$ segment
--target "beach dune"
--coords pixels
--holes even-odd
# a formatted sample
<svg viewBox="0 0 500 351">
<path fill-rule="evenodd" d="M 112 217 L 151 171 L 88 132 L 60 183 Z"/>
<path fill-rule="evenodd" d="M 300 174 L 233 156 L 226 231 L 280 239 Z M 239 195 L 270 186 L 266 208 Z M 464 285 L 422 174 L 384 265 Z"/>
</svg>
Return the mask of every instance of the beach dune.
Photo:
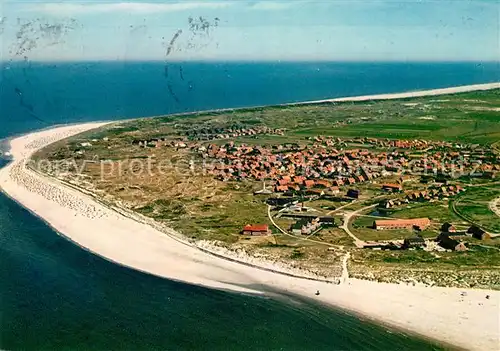
<svg viewBox="0 0 500 351">
<path fill-rule="evenodd" d="M 56 141 L 103 125 L 105 123 L 89 123 L 78 125 L 58 127 L 33 133 L 13 139 L 10 143 L 13 162 L 0 170 L 0 187 L 4 192 L 43 219 L 62 235 L 84 248 L 113 262 L 165 278 L 208 287 L 248 293 L 263 294 L 267 293 L 304 296 L 325 304 L 345 309 L 379 321 L 447 343 L 473 350 L 498 350 L 500 345 L 500 292 L 483 290 L 416 286 L 379 283 L 348 278 L 340 285 L 295 277 L 257 268 L 213 255 L 173 235 L 169 235 L 96 202 L 92 197 L 26 167 L 27 159 L 37 150 Z M 319 296 L 314 295 L 317 290 L 322 291 Z"/>
</svg>

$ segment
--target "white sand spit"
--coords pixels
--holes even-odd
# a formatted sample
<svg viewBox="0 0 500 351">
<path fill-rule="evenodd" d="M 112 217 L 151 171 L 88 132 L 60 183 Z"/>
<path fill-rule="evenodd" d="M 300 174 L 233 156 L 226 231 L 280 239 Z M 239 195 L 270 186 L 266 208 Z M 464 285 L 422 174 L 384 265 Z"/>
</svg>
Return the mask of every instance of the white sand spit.
<svg viewBox="0 0 500 351">
<path fill-rule="evenodd" d="M 491 83 L 471 85 L 438 89 L 408 92 L 401 93 L 385 94 L 371 95 L 352 97 L 337 98 L 331 99 L 319 100 L 307 102 L 308 103 L 314 103 L 344 101 L 358 101 L 381 100 L 393 99 L 408 98 L 430 96 L 435 96 L 458 93 L 475 91 L 496 89 L 500 88 L 500 82 L 494 82 L 496 83 Z"/>
</svg>

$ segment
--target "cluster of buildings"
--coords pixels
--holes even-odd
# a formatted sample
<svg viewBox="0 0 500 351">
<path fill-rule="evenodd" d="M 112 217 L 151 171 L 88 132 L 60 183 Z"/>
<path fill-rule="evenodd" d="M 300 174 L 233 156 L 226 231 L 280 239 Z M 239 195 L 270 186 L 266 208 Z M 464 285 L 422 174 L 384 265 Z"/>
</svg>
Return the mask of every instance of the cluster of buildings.
<svg viewBox="0 0 500 351">
<path fill-rule="evenodd" d="M 316 144 L 313 146 L 322 146 L 345 147 L 351 144 L 360 144 L 374 148 L 395 149 L 427 150 L 433 146 L 442 147 L 446 145 L 453 145 L 445 142 L 436 142 L 424 140 L 404 140 L 382 139 L 366 137 L 342 138 L 327 136 L 317 136 L 308 138 Z"/>
<path fill-rule="evenodd" d="M 202 157 L 215 159 L 220 162 L 207 166 L 207 171 L 222 181 L 251 179 L 258 180 L 268 179 L 274 182 L 273 186 L 275 192 L 286 192 L 290 190 L 310 189 L 315 188 L 329 189 L 334 193 L 338 191 L 338 186 L 352 185 L 370 180 L 380 176 L 380 172 L 371 172 L 351 165 L 351 161 L 358 157 L 357 152 L 351 151 L 347 154 L 337 152 L 331 153 L 305 148 L 297 149 L 297 145 L 286 145 L 273 147 L 251 146 L 244 145 L 238 146 L 231 143 L 224 146 L 212 144 L 205 149 L 199 150 Z"/>
<path fill-rule="evenodd" d="M 345 150 L 316 142 L 312 145 L 300 146 L 296 144 L 268 146 L 236 145 L 232 142 L 222 146 L 211 144 L 198 150 L 203 158 L 214 159 L 219 162 L 209 166 L 209 172 L 221 180 L 267 179 L 275 182 L 274 191 L 279 192 L 317 187 L 330 188 L 335 191 L 335 187 L 365 182 L 384 175 L 406 172 L 414 172 L 420 174 L 451 172 L 458 170 L 463 173 L 476 171 L 494 178 L 500 169 L 500 161 L 490 155 L 484 150 L 469 154 L 464 159 L 462 153 L 431 150 L 424 154 L 411 154 L 415 150 L 406 151 L 402 150 L 383 151 L 362 149 Z M 402 184 L 385 184 L 384 189 L 397 192 L 402 191 Z M 409 142 L 404 143 L 415 148 L 434 145 L 430 142 Z M 397 141 L 384 141 L 389 144 L 398 144 Z M 334 143 L 331 138 L 324 141 Z"/>
<path fill-rule="evenodd" d="M 274 188 L 274 192 L 279 193 L 285 193 L 291 191 L 296 191 L 294 192 L 302 191 L 309 195 L 316 195 L 321 196 L 326 195 L 335 196 L 339 194 L 340 192 L 339 186 L 346 185 L 352 185 L 356 184 L 356 179 L 360 182 L 364 181 L 363 177 L 350 178 L 350 180 L 345 183 L 342 179 L 333 180 L 321 179 L 307 179 L 303 176 L 296 176 L 292 177 L 288 176 L 282 176 L 276 182 Z M 359 190 L 353 189 L 349 189 L 347 196 L 354 198 L 359 198 Z"/>
<path fill-rule="evenodd" d="M 195 141 L 203 141 L 218 140 L 231 139 L 244 136 L 252 136 L 264 134 L 271 135 L 284 135 L 285 129 L 276 129 L 263 126 L 247 127 L 235 125 L 230 127 L 203 126 L 197 127 L 192 127 L 182 132 L 183 135 L 187 137 L 188 140 Z"/>
<path fill-rule="evenodd" d="M 411 140 L 398 140 L 367 138 L 354 138 L 348 139 L 316 137 L 313 147 L 337 147 L 344 148 L 351 144 L 360 144 L 378 149 L 391 150 L 393 151 L 387 155 L 389 160 L 393 161 L 389 167 L 400 169 L 404 168 L 412 171 L 412 173 L 437 173 L 441 172 L 455 176 L 465 175 L 482 176 L 486 178 L 493 178 L 497 177 L 500 171 L 500 159 L 491 149 L 480 145 L 462 144 L 443 141 Z"/>
<path fill-rule="evenodd" d="M 194 152 L 202 158 L 214 162 L 205 162 L 206 171 L 221 181 L 253 179 L 271 181 L 274 192 L 286 192 L 292 190 L 319 188 L 328 189 L 335 193 L 339 186 L 350 186 L 372 180 L 378 177 L 395 173 L 438 174 L 448 177 L 470 174 L 494 179 L 500 171 L 500 159 L 489 149 L 476 145 L 467 145 L 436 141 L 414 140 L 397 140 L 366 138 L 356 138 L 344 139 L 318 136 L 310 138 L 307 145 L 300 145 L 296 143 L 286 143 L 278 145 L 237 145 L 232 141 L 222 145 L 205 142 L 217 139 L 231 139 L 243 136 L 263 134 L 283 135 L 284 129 L 274 129 L 262 126 L 250 127 L 209 127 L 201 125 L 184 131 L 180 139 L 156 138 L 145 140 L 134 140 L 133 143 L 146 147 L 166 147 L 184 148 Z M 386 184 L 382 187 L 388 191 L 401 192 L 403 180 L 395 184 Z M 432 198 L 435 194 L 412 194 L 408 197 Z M 348 145 L 357 145 L 365 148 L 350 149 Z"/>
<path fill-rule="evenodd" d="M 458 185 L 450 185 L 444 186 L 432 187 L 428 189 L 415 191 L 405 192 L 404 198 L 384 200 L 379 203 L 379 207 L 387 209 L 393 208 L 399 206 L 403 204 L 407 204 L 411 202 L 423 202 L 441 199 L 456 195 L 464 191 L 465 189 Z M 396 192 L 394 191 L 401 192 L 403 189 L 397 191 L 395 185 L 392 188 L 392 184 L 389 191 Z M 386 189 L 387 185 L 383 185 L 383 189 Z"/>
<path fill-rule="evenodd" d="M 448 223 L 444 223 L 441 228 L 441 236 L 447 236 L 458 239 L 465 236 L 470 236 L 476 239 L 481 240 L 485 240 L 491 237 L 488 233 L 476 225 L 473 225 L 466 230 L 458 231 L 452 224 Z"/>
<path fill-rule="evenodd" d="M 415 249 L 427 247 L 427 249 L 436 250 L 463 251 L 468 250 L 467 244 L 461 240 L 465 237 L 471 237 L 480 240 L 490 239 L 490 235 L 480 228 L 474 225 L 466 230 L 458 231 L 451 223 L 444 223 L 441 227 L 440 233 L 434 240 L 427 240 L 419 235 L 404 239 L 402 244 L 394 242 L 384 243 L 377 243 L 369 244 L 365 247 L 370 248 L 395 250 L 408 249 Z M 381 227 L 376 229 L 422 229 L 430 225 L 430 221 L 425 218 L 418 218 L 420 219 L 401 220 L 375 221 L 374 228 L 376 224 Z"/>
<path fill-rule="evenodd" d="M 465 190 L 460 185 L 450 185 L 448 186 L 444 186 L 433 188 L 426 190 L 419 191 L 408 193 L 405 198 L 409 201 L 428 201 L 434 199 L 438 199 L 456 195 Z"/>
<path fill-rule="evenodd" d="M 302 217 L 296 218 L 296 222 L 291 225 L 289 229 L 290 233 L 296 235 L 310 235 L 320 231 L 324 228 L 330 227 L 334 226 L 334 218 L 326 216 L 300 216 Z M 243 227 L 241 232 L 243 235 L 258 236 L 267 235 L 271 233 L 267 224 L 248 224 Z"/>
<path fill-rule="evenodd" d="M 304 218 L 305 219 L 300 219 L 300 220 L 291 225 L 290 230 L 291 233 L 297 235 L 308 235 L 312 234 L 322 227 L 318 217 L 311 220 Z"/>
<path fill-rule="evenodd" d="M 434 242 L 443 250 L 458 251 L 467 251 L 468 249 L 465 242 L 461 241 L 464 237 L 469 236 L 479 240 L 485 240 L 490 238 L 490 235 L 480 228 L 474 225 L 469 228 L 465 231 L 457 231 L 455 227 L 449 223 L 444 223 L 441 228 L 441 232 Z M 426 243 L 424 239 L 420 237 L 405 239 L 405 243 L 402 247 L 424 247 Z M 408 246 L 406 240 L 408 240 Z"/>
<path fill-rule="evenodd" d="M 326 216 L 322 216 L 318 217 L 303 217 L 298 220 L 290 226 L 290 233 L 297 235 L 310 235 L 321 230 L 321 229 L 334 226 L 334 218 Z"/>
</svg>

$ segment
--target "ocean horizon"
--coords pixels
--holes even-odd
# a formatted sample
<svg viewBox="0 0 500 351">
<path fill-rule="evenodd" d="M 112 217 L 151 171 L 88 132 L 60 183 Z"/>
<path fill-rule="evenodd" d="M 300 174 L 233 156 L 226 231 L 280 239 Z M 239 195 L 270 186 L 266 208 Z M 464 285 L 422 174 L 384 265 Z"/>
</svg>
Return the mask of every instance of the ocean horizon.
<svg viewBox="0 0 500 351">
<path fill-rule="evenodd" d="M 377 62 L 373 63 L 347 62 L 182 62 L 88 62 L 46 63 L 29 61 L 25 62 L 0 63 L 0 102 L 2 123 L 8 123 L 0 132 L 0 139 L 17 134 L 54 125 L 102 120 L 115 120 L 216 109 L 250 107 L 355 96 L 423 90 L 500 81 L 500 62 L 454 62 L 450 63 L 408 62 Z"/>
<path fill-rule="evenodd" d="M 433 350 L 441 348 L 437 343 L 381 325 L 344 311 L 315 304 L 305 299 L 279 300 L 225 292 L 166 280 L 113 264 L 78 247 L 57 234 L 48 225 L 0 192 L 0 260 L 2 267 L 0 348 L 12 350 L 170 349 L 285 350 Z M 110 120 L 223 108 L 251 107 L 340 97 L 402 92 L 500 81 L 499 63 L 333 63 L 329 62 L 299 63 L 235 63 L 163 62 L 45 63 L 21 62 L 1 65 L 0 88 L 0 139 L 55 125 L 103 120 Z M 7 161 L 0 159 L 0 168 Z"/>
</svg>

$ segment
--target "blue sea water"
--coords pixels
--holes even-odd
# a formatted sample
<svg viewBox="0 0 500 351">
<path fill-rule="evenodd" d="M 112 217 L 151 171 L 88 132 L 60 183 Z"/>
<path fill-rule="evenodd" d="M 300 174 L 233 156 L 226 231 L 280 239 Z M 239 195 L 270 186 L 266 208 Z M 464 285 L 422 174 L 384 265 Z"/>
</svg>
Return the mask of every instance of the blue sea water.
<svg viewBox="0 0 500 351">
<path fill-rule="evenodd" d="M 221 108 L 263 105 L 338 97 L 428 89 L 500 81 L 499 63 L 264 63 L 178 63 L 144 62 L 120 63 L 42 63 L 23 62 L 0 65 L 0 99 L 1 117 L 0 139 L 12 134 L 45 127 L 52 124 L 143 116 Z"/>
<path fill-rule="evenodd" d="M 212 350 L 412 350 L 438 349 L 430 342 L 387 329 L 344 312 L 318 306 L 306 299 L 294 298 L 294 302 L 247 296 L 201 288 L 157 278 L 112 264 L 81 249 L 59 236 L 42 221 L 0 193 L 0 348 L 10 350 L 140 350 L 195 349 Z M 336 97 L 415 90 L 500 81 L 499 66 L 493 63 L 226 63 L 80 63 L 28 63 L 2 64 L 0 79 L 0 139 L 56 124 L 124 118 L 218 108 L 271 104 Z M 7 161 L 0 159 L 0 168 Z"/>
</svg>

